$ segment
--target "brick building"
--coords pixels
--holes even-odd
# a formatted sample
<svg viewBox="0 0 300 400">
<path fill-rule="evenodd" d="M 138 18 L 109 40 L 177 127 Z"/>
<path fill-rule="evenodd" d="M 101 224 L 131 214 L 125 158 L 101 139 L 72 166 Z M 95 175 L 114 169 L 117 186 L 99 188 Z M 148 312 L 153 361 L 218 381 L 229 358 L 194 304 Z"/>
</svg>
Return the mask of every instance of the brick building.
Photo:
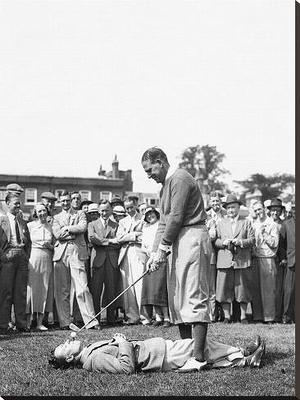
<svg viewBox="0 0 300 400">
<path fill-rule="evenodd" d="M 100 167 L 97 177 L 93 178 L 48 176 L 42 175 L 18 175 L 0 174 L 0 210 L 3 206 L 7 192 L 5 187 L 10 183 L 17 183 L 23 187 L 24 191 L 21 196 L 22 208 L 25 217 L 29 217 L 31 211 L 35 203 L 40 201 L 41 192 L 49 191 L 55 194 L 58 199 L 56 206 L 56 212 L 59 212 L 61 209 L 59 201 L 60 194 L 65 190 L 71 192 L 76 190 L 80 192 L 83 199 L 87 199 L 97 203 L 102 199 L 106 199 L 110 200 L 113 196 L 118 195 L 123 198 L 128 191 L 132 191 L 133 184 L 132 179 L 132 170 L 123 171 L 119 170 L 119 163 L 116 155 L 112 164 L 112 170 L 107 172 Z"/>
</svg>

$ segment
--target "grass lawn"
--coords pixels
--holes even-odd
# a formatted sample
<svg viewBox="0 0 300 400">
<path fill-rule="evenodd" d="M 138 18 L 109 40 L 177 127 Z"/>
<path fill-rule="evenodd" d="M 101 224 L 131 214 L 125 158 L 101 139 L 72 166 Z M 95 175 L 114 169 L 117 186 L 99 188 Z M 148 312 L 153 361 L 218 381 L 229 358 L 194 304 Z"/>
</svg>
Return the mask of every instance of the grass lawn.
<svg viewBox="0 0 300 400">
<path fill-rule="evenodd" d="M 213 338 L 224 343 L 239 346 L 245 345 L 255 334 L 259 334 L 266 339 L 266 355 L 262 367 L 258 369 L 232 369 L 228 368 L 205 371 L 199 373 L 179 374 L 173 372 L 165 373 L 142 373 L 129 376 L 123 375 L 113 375 L 90 372 L 80 369 L 62 371 L 51 368 L 48 364 L 48 358 L 51 350 L 69 337 L 69 332 L 56 330 L 43 333 L 38 332 L 0 336 L 0 396 L 19 395 L 86 396 L 147 396 L 259 396 L 274 395 L 295 396 L 295 326 L 278 324 L 270 325 L 258 324 L 242 325 L 238 323 L 226 325 L 219 323 L 209 325 L 209 335 Z M 101 339 L 111 338 L 115 332 L 122 332 L 130 339 L 144 339 L 157 336 L 172 339 L 179 339 L 177 328 L 173 326 L 168 329 L 140 326 L 129 327 L 104 328 L 100 331 L 86 331 L 81 334 L 81 338 L 88 343 Z"/>
</svg>

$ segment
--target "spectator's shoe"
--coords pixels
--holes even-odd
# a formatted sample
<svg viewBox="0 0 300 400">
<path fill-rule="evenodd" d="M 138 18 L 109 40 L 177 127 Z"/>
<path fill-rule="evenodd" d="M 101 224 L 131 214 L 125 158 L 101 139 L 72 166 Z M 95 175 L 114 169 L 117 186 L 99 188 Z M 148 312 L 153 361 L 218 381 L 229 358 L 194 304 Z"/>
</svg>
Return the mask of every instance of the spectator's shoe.
<svg viewBox="0 0 300 400">
<path fill-rule="evenodd" d="M 153 324 L 154 327 L 157 327 L 162 325 L 162 321 L 154 321 Z"/>
<path fill-rule="evenodd" d="M 282 319 L 282 323 L 285 324 L 292 324 L 293 320 L 292 322 L 292 319 L 287 316 L 284 316 Z"/>
<path fill-rule="evenodd" d="M 43 325 L 39 326 L 38 327 L 37 325 L 36 330 L 39 331 L 43 332 L 48 331 L 48 328 Z"/>
<path fill-rule="evenodd" d="M 207 365 L 207 361 L 201 362 L 196 360 L 195 357 L 192 357 L 188 359 L 183 366 L 177 369 L 176 372 L 180 373 L 184 373 L 195 372 L 203 370 Z"/>
<path fill-rule="evenodd" d="M 247 319 L 248 318 L 245 318 L 241 320 L 241 324 L 248 324 L 249 323 Z"/>
<path fill-rule="evenodd" d="M 21 328 L 17 328 L 17 332 L 26 333 L 30 333 L 30 328 L 26 327 L 19 327 Z"/>
<path fill-rule="evenodd" d="M 128 321 L 123 321 L 123 325 L 131 326 L 133 325 L 137 325 L 141 322 L 139 321 L 134 321 L 136 322 L 132 321 L 130 321 L 126 320 Z"/>
<path fill-rule="evenodd" d="M 250 342 L 244 349 L 241 349 L 245 357 L 246 357 L 252 354 L 257 350 L 261 343 L 261 338 L 258 334 L 255 339 Z"/>
<path fill-rule="evenodd" d="M 226 324 L 230 323 L 230 319 L 226 318 L 224 318 L 223 323 Z"/>
<path fill-rule="evenodd" d="M 100 330 L 101 328 L 99 324 L 98 324 L 96 325 L 95 325 L 91 328 L 89 329 Z"/>
<path fill-rule="evenodd" d="M 169 328 L 171 325 L 170 321 L 166 320 L 168 321 L 164 321 L 163 324 L 163 328 Z"/>
</svg>

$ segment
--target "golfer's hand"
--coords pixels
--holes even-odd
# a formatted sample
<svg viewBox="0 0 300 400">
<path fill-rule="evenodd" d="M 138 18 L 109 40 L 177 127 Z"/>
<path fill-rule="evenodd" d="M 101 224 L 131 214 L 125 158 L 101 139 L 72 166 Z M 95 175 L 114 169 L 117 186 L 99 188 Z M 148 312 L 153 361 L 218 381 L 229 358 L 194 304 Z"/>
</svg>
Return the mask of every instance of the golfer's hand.
<svg viewBox="0 0 300 400">
<path fill-rule="evenodd" d="M 148 269 L 150 273 L 155 271 L 167 263 L 167 253 L 164 251 L 160 249 L 156 252 L 157 253 L 152 254 L 147 264 Z"/>
<path fill-rule="evenodd" d="M 115 333 L 117 334 L 113 335 L 114 342 L 115 341 L 118 343 L 122 343 L 126 341 L 127 341 L 126 336 L 124 334 L 120 333 Z"/>
<path fill-rule="evenodd" d="M 225 239 L 223 242 L 223 246 L 228 246 L 230 244 L 231 240 L 232 239 Z"/>
</svg>

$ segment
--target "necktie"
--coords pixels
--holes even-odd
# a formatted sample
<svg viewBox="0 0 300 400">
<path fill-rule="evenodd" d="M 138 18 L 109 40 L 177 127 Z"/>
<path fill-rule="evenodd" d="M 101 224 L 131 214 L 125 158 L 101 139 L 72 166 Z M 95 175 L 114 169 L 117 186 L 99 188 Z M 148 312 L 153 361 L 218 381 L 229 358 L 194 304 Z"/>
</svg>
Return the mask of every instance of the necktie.
<svg viewBox="0 0 300 400">
<path fill-rule="evenodd" d="M 15 219 L 15 223 L 16 239 L 18 244 L 21 244 L 21 240 L 19 227 L 18 224 L 16 216 Z"/>
</svg>

